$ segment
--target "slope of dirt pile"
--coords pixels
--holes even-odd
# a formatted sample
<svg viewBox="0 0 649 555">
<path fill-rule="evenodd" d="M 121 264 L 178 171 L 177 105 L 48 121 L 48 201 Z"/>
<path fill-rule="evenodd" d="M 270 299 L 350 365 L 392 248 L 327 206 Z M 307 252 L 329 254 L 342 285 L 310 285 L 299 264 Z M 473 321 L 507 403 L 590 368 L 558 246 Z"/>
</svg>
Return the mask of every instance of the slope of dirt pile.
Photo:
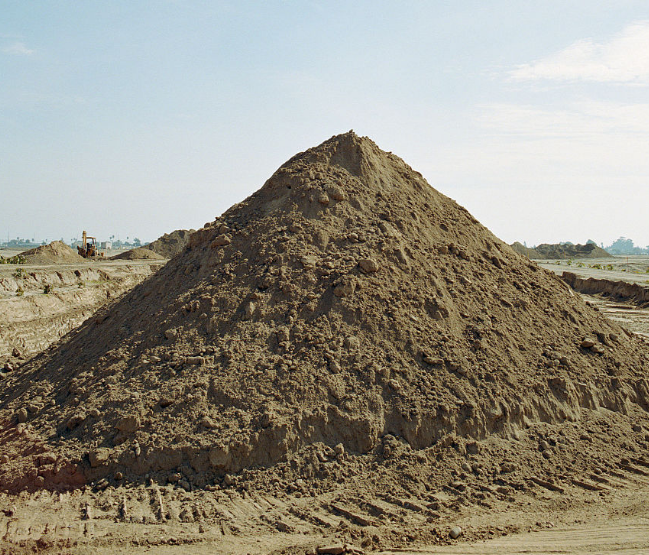
<svg viewBox="0 0 649 555">
<path fill-rule="evenodd" d="M 592 243 L 572 245 L 573 244 L 542 244 L 532 248 L 525 247 L 522 243 L 517 242 L 511 245 L 515 251 L 532 259 L 560 259 L 583 258 L 602 258 L 613 257 L 608 252 Z"/>
<path fill-rule="evenodd" d="M 0 469 L 0 484 L 7 490 L 74 487 L 87 482 L 117 484 L 122 480 L 180 483 L 186 489 L 210 487 L 292 487 L 305 495 L 364 472 L 380 472 L 363 487 L 406 488 L 403 470 L 390 456 L 401 452 L 413 468 L 428 468 L 425 479 L 412 478 L 415 490 L 448 482 L 466 455 L 481 458 L 463 463 L 464 472 L 477 479 L 481 471 L 525 456 L 537 473 L 551 465 L 560 441 L 549 430 L 510 450 L 479 447 L 488 438 L 522 437 L 531 426 L 579 422 L 601 406 L 610 420 L 626 417 L 645 423 L 649 388 L 645 345 L 586 305 L 561 279 L 516 254 L 457 204 L 435 190 L 400 159 L 350 131 L 290 159 L 256 193 L 192 235 L 187 249 L 149 279 L 70 334 L 67 341 L 32 361 L 0 385 L 0 419 L 5 423 L 0 452 L 7 455 Z M 561 465 L 575 464 L 581 453 L 579 423 L 573 425 Z M 607 438 L 614 459 L 631 436 L 625 433 Z M 328 460 L 344 460 L 348 453 L 354 457 L 352 466 L 323 467 Z M 258 474 L 265 466 L 278 473 L 272 481 Z"/>
<path fill-rule="evenodd" d="M 182 252 L 188 243 L 191 235 L 196 231 L 192 229 L 190 230 L 176 230 L 169 234 L 165 234 L 143 248 L 150 250 L 160 255 L 164 258 L 170 259 Z"/>
<path fill-rule="evenodd" d="M 165 258 L 165 257 L 155 252 L 144 247 L 140 247 L 133 249 L 129 250 L 114 256 L 109 259 L 114 260 L 142 260 L 146 259 L 153 260 L 161 260 Z"/>
<path fill-rule="evenodd" d="M 66 264 L 83 262 L 83 258 L 69 246 L 61 241 L 54 241 L 47 245 L 43 245 L 27 251 L 21 254 L 26 258 L 26 264 Z"/>
</svg>

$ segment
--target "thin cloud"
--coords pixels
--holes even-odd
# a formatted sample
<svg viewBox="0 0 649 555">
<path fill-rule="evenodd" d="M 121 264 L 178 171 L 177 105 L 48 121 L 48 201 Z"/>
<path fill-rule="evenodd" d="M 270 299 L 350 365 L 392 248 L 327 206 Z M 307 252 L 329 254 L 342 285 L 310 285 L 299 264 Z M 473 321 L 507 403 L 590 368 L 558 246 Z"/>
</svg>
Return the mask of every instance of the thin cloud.
<svg viewBox="0 0 649 555">
<path fill-rule="evenodd" d="M 3 49 L 3 52 L 14 55 L 25 55 L 29 56 L 35 53 L 35 50 L 27 48 L 24 43 L 20 42 L 16 42 L 11 45 Z"/>
<path fill-rule="evenodd" d="M 607 41 L 598 43 L 590 39 L 579 40 L 561 51 L 528 64 L 520 65 L 509 73 L 511 81 L 536 81 L 541 80 L 564 81 L 586 81 L 645 85 L 649 85 L 649 20 L 635 22 L 628 26 L 620 33 Z"/>
<path fill-rule="evenodd" d="M 525 105 L 503 104 L 493 104 L 481 106 L 482 112 L 479 121 L 483 126 L 491 131 L 507 135 L 527 136 L 536 138 L 559 137 L 567 139 L 571 138 L 601 136 L 605 137 L 624 136 L 628 138 L 641 136 L 645 142 L 649 139 L 649 104 L 645 103 L 628 104 L 613 102 L 601 102 L 585 99 L 560 108 L 547 108 Z"/>
</svg>

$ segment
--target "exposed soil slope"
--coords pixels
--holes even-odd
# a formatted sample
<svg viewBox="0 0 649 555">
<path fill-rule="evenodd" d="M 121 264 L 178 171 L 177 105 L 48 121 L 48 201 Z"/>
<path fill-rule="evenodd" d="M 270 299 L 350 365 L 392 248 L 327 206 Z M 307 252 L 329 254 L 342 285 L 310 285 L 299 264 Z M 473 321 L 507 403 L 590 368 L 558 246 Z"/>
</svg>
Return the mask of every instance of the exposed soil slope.
<svg viewBox="0 0 649 555">
<path fill-rule="evenodd" d="M 519 242 L 514 242 L 511 246 L 514 251 L 531 259 L 539 258 L 537 252 L 532 248 L 527 247 Z"/>
<path fill-rule="evenodd" d="M 535 424 L 581 420 L 582 410 L 599 407 L 646 419 L 649 365 L 643 343 L 586 305 L 562 280 L 515 253 L 457 204 L 437 191 L 400 159 L 350 131 L 290 159 L 256 193 L 192 235 L 187 249 L 155 275 L 72 333 L 64 344 L 32 361 L 0 389 L 0 416 L 7 425 L 0 452 L 11 453 L 11 463 L 0 467 L 0 483 L 5 489 L 73 487 L 88 481 L 149 479 L 182 483 L 189 489 L 214 484 L 236 485 L 230 474 L 301 457 L 299 472 L 315 489 L 325 483 L 318 475 L 318 453 L 368 455 L 357 460 L 356 475 L 393 451 L 460 446 L 463 453 L 478 452 L 475 441 L 493 436 L 510 437 Z M 384 477 L 396 485 L 403 473 L 391 465 Z M 258 488 L 270 487 L 268 482 L 259 478 Z M 17 420 L 30 426 L 15 430 Z"/>
</svg>

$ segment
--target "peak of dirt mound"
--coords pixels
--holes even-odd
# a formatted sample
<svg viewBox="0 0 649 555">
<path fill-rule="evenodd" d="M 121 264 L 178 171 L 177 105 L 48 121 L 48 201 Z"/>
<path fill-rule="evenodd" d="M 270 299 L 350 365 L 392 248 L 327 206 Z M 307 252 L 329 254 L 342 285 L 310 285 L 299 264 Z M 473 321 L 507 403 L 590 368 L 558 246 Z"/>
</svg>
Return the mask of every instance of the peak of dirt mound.
<svg viewBox="0 0 649 555">
<path fill-rule="evenodd" d="M 61 241 L 54 241 L 46 245 L 42 245 L 21 254 L 26 258 L 26 264 L 63 264 L 81 262 L 84 260 L 81 256 L 65 243 Z"/>
<path fill-rule="evenodd" d="M 29 440 L 7 427 L 0 455 L 31 441 L 31 453 L 52 453 L 60 473 L 32 473 L 27 454 L 0 468 L 0 483 L 7 489 L 68 486 L 100 479 L 182 480 L 189 487 L 202 487 L 242 469 L 271 466 L 319 443 L 338 451 L 379 456 L 380 438 L 393 437 L 416 449 L 497 435 L 509 437 L 535 422 L 578 421 L 583 408 L 630 412 L 646 410 L 648 364 L 640 341 L 589 307 L 557 277 L 514 253 L 459 205 L 437 191 L 397 156 L 383 151 L 369 139 L 348 132 L 297 155 L 280 167 L 261 189 L 191 236 L 187 248 L 155 275 L 81 326 L 56 348 L 34 360 L 0 386 L 0 415 L 7 422 L 28 422 Z"/>
<path fill-rule="evenodd" d="M 155 252 L 144 247 L 140 247 L 138 248 L 132 249 L 111 257 L 111 260 L 138 260 L 142 259 L 161 260 L 165 258 L 165 257 Z"/>
<path fill-rule="evenodd" d="M 192 229 L 190 230 L 176 230 L 169 234 L 165 234 L 143 248 L 150 250 L 160 255 L 164 258 L 170 259 L 182 252 L 188 243 L 191 235 L 196 231 Z"/>
<path fill-rule="evenodd" d="M 559 259 L 582 258 L 603 258 L 612 256 L 606 251 L 593 243 L 582 244 L 542 244 L 532 248 L 526 247 L 519 242 L 515 242 L 511 246 L 515 251 L 531 259 Z"/>
</svg>

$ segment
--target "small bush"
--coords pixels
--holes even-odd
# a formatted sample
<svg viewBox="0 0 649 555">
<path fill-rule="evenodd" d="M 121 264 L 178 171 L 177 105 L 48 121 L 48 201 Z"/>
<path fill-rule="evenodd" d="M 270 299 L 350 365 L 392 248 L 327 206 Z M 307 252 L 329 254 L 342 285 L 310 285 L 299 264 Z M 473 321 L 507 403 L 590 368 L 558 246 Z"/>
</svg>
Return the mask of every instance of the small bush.
<svg viewBox="0 0 649 555">
<path fill-rule="evenodd" d="M 26 257 L 22 255 L 19 254 L 9 258 L 5 258 L 1 256 L 0 257 L 0 264 L 25 264 L 26 262 Z"/>
<path fill-rule="evenodd" d="M 43 293 L 45 294 L 49 294 L 52 290 L 52 286 L 50 284 L 46 284 L 43 289 Z"/>
</svg>

